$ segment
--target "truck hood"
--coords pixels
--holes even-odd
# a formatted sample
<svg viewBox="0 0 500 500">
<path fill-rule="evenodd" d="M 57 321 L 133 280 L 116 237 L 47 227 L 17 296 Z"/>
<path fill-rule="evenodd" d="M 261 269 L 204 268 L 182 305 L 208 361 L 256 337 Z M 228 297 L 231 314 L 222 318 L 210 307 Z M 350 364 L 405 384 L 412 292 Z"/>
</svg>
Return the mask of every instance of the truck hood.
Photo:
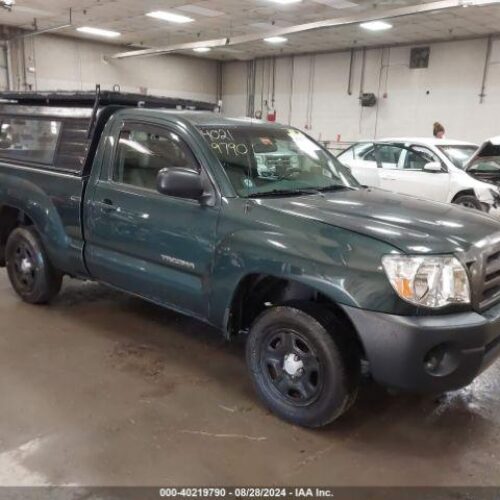
<svg viewBox="0 0 500 500">
<path fill-rule="evenodd" d="M 374 188 L 358 189 L 291 198 L 262 198 L 258 202 L 261 206 L 295 216 L 314 220 L 369 236 L 388 243 L 404 252 L 411 254 L 431 253 L 435 254 L 468 251 L 472 245 L 483 246 L 488 237 L 500 231 L 500 222 L 483 213 L 454 205 L 427 201 Z"/>
</svg>

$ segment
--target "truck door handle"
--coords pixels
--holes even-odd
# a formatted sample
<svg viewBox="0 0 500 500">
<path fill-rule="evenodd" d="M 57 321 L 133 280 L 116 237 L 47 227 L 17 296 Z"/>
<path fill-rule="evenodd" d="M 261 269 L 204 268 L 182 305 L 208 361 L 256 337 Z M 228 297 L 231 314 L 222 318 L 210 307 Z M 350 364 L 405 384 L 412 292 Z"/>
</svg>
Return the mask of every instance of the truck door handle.
<svg viewBox="0 0 500 500">
<path fill-rule="evenodd" d="M 100 207 L 103 212 L 111 212 L 116 210 L 116 209 L 112 200 L 107 198 L 106 198 L 101 201 L 95 203 Z"/>
</svg>

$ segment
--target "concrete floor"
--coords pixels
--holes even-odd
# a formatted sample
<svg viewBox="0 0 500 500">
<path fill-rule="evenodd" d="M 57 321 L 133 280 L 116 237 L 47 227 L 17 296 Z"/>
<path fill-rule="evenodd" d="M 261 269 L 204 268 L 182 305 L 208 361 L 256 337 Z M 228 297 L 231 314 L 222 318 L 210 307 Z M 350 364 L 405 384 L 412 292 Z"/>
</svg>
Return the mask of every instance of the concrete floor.
<svg viewBox="0 0 500 500">
<path fill-rule="evenodd" d="M 439 402 L 430 398 L 391 395 L 371 383 L 365 383 L 356 406 L 342 419 L 323 431 L 303 430 L 280 421 L 260 406 L 246 374 L 242 343 L 226 344 L 216 332 L 197 322 L 91 283 L 68 282 L 58 300 L 48 308 L 25 305 L 12 293 L 3 269 L 0 273 L 0 485 L 253 485 L 258 484 L 331 485 L 500 485 L 500 364 L 494 366 L 471 387 L 442 398 Z"/>
</svg>

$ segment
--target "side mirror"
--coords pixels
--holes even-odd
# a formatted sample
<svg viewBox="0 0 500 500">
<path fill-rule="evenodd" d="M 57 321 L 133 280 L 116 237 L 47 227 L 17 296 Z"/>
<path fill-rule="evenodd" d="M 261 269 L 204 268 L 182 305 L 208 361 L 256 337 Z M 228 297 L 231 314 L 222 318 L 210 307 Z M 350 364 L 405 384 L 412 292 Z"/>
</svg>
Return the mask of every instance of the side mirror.
<svg viewBox="0 0 500 500">
<path fill-rule="evenodd" d="M 436 173 L 443 172 L 443 169 L 441 163 L 437 161 L 433 162 L 430 162 L 424 165 L 424 166 L 423 170 L 427 172 Z"/>
<path fill-rule="evenodd" d="M 179 198 L 198 200 L 202 198 L 204 191 L 201 175 L 197 171 L 184 168 L 174 167 L 168 167 L 159 171 L 157 178 L 157 190 L 162 194 Z"/>
</svg>

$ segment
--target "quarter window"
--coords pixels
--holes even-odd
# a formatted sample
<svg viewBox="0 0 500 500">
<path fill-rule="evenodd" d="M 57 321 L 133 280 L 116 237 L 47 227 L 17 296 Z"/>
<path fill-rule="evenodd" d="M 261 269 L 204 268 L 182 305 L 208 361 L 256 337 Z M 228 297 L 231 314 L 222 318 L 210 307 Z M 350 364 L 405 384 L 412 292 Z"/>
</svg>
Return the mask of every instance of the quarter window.
<svg viewBox="0 0 500 500">
<path fill-rule="evenodd" d="M 117 182 L 151 190 L 155 190 L 157 176 L 160 170 L 170 167 L 183 168 L 199 171 L 199 167 L 189 148 L 179 136 L 172 132 L 153 132 L 142 130 L 125 130 L 120 133 L 113 176 L 113 180 Z"/>
</svg>

